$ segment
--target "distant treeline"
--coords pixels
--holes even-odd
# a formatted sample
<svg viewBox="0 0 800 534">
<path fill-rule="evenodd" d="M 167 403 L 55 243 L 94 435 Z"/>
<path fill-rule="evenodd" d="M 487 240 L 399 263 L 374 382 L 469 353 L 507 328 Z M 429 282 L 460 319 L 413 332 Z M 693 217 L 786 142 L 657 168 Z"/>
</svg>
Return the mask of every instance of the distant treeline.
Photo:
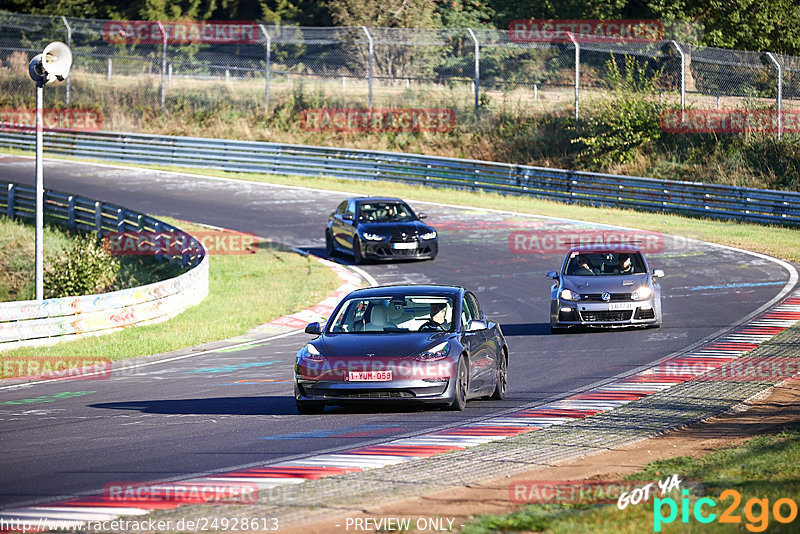
<svg viewBox="0 0 800 534">
<path fill-rule="evenodd" d="M 800 2 L 795 0 L 467 0 L 132 0 L 122 3 L 117 0 L 0 0 L 0 10 L 35 14 L 62 15 L 79 18 L 165 20 L 264 20 L 271 23 L 308 26 L 357 25 L 400 27 L 480 27 L 507 28 L 510 21 L 520 19 L 659 19 L 666 28 L 681 22 L 692 22 L 699 44 L 724 48 L 775 52 L 800 56 Z"/>
</svg>

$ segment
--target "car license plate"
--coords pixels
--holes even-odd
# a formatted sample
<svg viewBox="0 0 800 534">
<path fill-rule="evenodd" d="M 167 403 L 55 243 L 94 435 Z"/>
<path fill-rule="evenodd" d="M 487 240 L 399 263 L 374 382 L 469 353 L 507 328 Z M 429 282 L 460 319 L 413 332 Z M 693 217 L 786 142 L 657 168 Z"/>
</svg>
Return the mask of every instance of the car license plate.
<svg viewBox="0 0 800 534">
<path fill-rule="evenodd" d="M 633 309 L 633 304 L 631 303 L 609 303 L 609 310 L 613 311 L 620 310 L 629 310 Z"/>
<path fill-rule="evenodd" d="M 410 242 L 408 243 L 393 243 L 392 247 L 394 248 L 392 249 L 416 249 L 417 247 L 417 243 L 415 242 Z"/>
<path fill-rule="evenodd" d="M 348 381 L 392 381 L 392 370 L 387 370 L 385 371 L 348 371 Z"/>
</svg>

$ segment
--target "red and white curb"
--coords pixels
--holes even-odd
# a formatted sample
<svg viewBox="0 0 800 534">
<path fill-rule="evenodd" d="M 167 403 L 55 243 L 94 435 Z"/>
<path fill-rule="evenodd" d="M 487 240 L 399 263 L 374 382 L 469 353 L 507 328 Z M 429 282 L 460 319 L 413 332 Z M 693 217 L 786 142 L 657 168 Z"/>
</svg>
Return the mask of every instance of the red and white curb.
<svg viewBox="0 0 800 534">
<path fill-rule="evenodd" d="M 699 377 L 749 352 L 781 332 L 800 322 L 800 291 L 796 291 L 791 297 L 728 334 L 691 351 L 605 385 L 538 407 L 474 423 L 417 436 L 330 454 L 322 454 L 295 461 L 249 468 L 170 483 L 202 488 L 229 487 L 232 483 L 268 489 L 326 477 L 388 466 L 499 440 L 612 410 L 654 393 Z M 75 498 L 39 505 L 0 511 L 0 517 L 6 521 L 39 519 L 101 521 L 127 516 L 140 516 L 157 509 L 171 509 L 187 503 L 159 499 L 157 488 L 164 483 L 153 483 L 148 494 L 157 496 L 145 501 L 134 496 L 113 498 L 104 494 Z M 688 369 L 680 372 L 663 372 L 670 364 L 675 369 Z M 306 322 L 305 314 L 293 319 Z"/>
</svg>

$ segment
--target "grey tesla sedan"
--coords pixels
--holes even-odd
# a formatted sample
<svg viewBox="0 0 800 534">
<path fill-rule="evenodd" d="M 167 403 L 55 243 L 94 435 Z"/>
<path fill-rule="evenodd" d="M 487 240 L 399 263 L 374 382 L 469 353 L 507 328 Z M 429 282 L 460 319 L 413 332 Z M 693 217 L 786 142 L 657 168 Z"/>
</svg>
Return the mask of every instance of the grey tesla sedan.
<svg viewBox="0 0 800 534">
<path fill-rule="evenodd" d="M 547 272 L 547 277 L 554 280 L 551 291 L 550 323 L 552 332 L 557 333 L 571 326 L 587 325 L 608 327 L 619 326 L 660 326 L 662 322 L 661 299 L 661 288 L 656 279 L 664 276 L 664 272 L 658 268 L 652 271 L 644 255 L 638 246 L 629 244 L 612 245 L 604 244 L 573 246 L 567 253 L 560 270 Z"/>
</svg>

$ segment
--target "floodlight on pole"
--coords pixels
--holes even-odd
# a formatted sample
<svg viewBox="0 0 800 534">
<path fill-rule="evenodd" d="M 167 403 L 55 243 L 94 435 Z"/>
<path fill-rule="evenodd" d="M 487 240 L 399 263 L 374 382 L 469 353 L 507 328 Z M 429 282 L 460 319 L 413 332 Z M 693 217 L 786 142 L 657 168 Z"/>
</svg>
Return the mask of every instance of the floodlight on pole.
<svg viewBox="0 0 800 534">
<path fill-rule="evenodd" d="M 70 48 L 62 42 L 54 42 L 47 45 L 43 51 L 32 59 L 29 65 L 29 74 L 36 83 L 36 153 L 35 162 L 36 184 L 35 245 L 35 300 L 43 301 L 43 200 L 44 194 L 42 162 L 43 158 L 43 85 L 56 81 L 62 81 L 68 77 L 72 64 L 72 54 Z"/>
</svg>

